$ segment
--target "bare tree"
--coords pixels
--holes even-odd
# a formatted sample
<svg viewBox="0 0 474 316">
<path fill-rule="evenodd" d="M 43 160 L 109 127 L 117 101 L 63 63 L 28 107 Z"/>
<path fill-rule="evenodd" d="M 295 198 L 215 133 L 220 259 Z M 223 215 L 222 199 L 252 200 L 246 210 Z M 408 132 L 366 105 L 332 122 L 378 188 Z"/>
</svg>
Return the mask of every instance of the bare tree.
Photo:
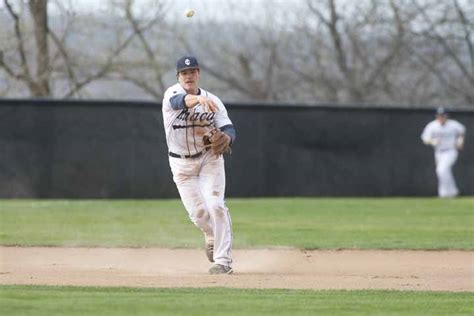
<svg viewBox="0 0 474 316">
<path fill-rule="evenodd" d="M 239 6 L 234 3 L 225 3 L 223 10 L 231 12 L 234 17 L 245 17 L 245 19 L 233 20 L 223 23 L 213 18 L 191 29 L 181 37 L 182 44 L 185 50 L 205 57 L 200 61 L 202 70 L 210 75 L 211 79 L 206 79 L 212 89 L 217 89 L 226 95 L 228 99 L 247 101 L 251 100 L 266 101 L 277 101 L 283 99 L 289 90 L 285 88 L 289 84 L 284 69 L 284 54 L 288 42 L 286 38 L 287 33 L 283 28 L 287 25 L 283 23 L 283 13 L 276 8 L 270 6 L 262 10 L 254 10 L 250 7 Z M 249 17 L 250 12 L 256 16 Z"/>
<path fill-rule="evenodd" d="M 391 1 L 384 3 L 374 0 L 354 7 L 350 15 L 341 13 L 337 0 L 328 0 L 324 3 L 316 5 L 313 1 L 307 1 L 308 9 L 317 22 L 318 27 L 308 28 L 301 26 L 299 31 L 316 40 L 298 55 L 295 60 L 303 59 L 304 55 L 313 56 L 314 60 L 303 63 L 294 63 L 292 68 L 313 86 L 315 94 L 336 102 L 371 102 L 378 99 L 383 95 L 388 95 L 384 99 L 389 99 L 395 89 L 395 83 L 391 81 L 390 76 L 401 61 L 406 35 L 405 24 L 396 1 Z M 308 64 L 314 66 L 308 69 Z M 323 89 L 322 93 L 316 92 Z"/>
<path fill-rule="evenodd" d="M 0 54 L 0 66 L 9 76 L 26 84 L 33 96 L 50 96 L 49 79 L 49 65 L 48 44 L 47 37 L 48 33 L 47 20 L 47 0 L 31 0 L 29 3 L 29 10 L 34 22 L 34 34 L 36 46 L 36 74 L 32 69 L 33 67 L 27 56 L 28 54 L 21 24 L 20 17 L 15 11 L 8 0 L 4 0 L 4 4 L 8 12 L 14 23 L 14 32 L 16 43 L 17 52 L 19 56 L 20 66 L 17 70 L 5 61 L 4 54 Z"/>
<path fill-rule="evenodd" d="M 80 46 L 68 45 L 65 39 L 74 31 L 76 36 L 80 31 L 68 27 L 59 34 L 48 25 L 48 16 L 47 12 L 48 0 L 31 0 L 27 2 L 29 15 L 25 12 L 18 13 L 8 0 L 3 0 L 7 11 L 14 22 L 15 47 L 0 53 L 0 68 L 7 73 L 9 77 L 25 84 L 30 94 L 36 97 L 54 97 L 65 98 L 80 96 L 80 92 L 87 86 L 96 81 L 113 76 L 118 64 L 119 57 L 131 44 L 136 37 L 142 36 L 142 31 L 148 27 L 154 26 L 150 22 L 145 28 L 129 31 L 125 37 L 117 42 L 107 51 L 99 47 L 88 56 L 80 43 L 73 43 Z M 25 38 L 29 38 L 32 33 L 35 41 L 35 49 L 30 49 L 31 43 Z M 56 2 L 65 15 L 66 9 Z M 32 21 L 31 28 L 28 27 L 28 16 Z M 59 85 L 59 89 L 51 89 L 54 85 Z M 93 45 L 91 37 L 88 44 Z M 66 88 L 63 82 L 67 83 Z"/>
<path fill-rule="evenodd" d="M 31 95 L 70 98 L 104 97 L 111 98 L 128 96 L 121 88 L 131 89 L 133 97 L 160 99 L 173 74 L 171 70 L 178 55 L 192 53 L 200 57 L 206 88 L 219 91 L 226 100 L 310 103 L 321 102 L 386 103 L 426 105 L 444 103 L 458 105 L 474 103 L 474 50 L 473 29 L 474 11 L 468 0 L 368 0 L 353 2 L 338 0 L 295 0 L 291 6 L 270 6 L 255 2 L 225 1 L 219 9 L 232 12 L 231 18 L 223 20 L 220 14 L 201 19 L 184 19 L 170 16 L 176 3 L 168 0 L 157 0 L 144 3 L 132 0 L 110 0 L 101 3 L 109 8 L 106 14 L 75 14 L 73 1 L 37 0 L 18 2 L 3 0 L 5 13 L 14 26 L 0 31 L 9 33 L 0 45 L 0 70 L 8 78 L 0 87 L 0 94 L 11 95 L 18 84 Z M 47 15 L 47 5 L 59 12 L 53 19 Z M 65 19 L 65 24 L 58 24 L 58 19 Z"/>
<path fill-rule="evenodd" d="M 420 18 L 419 23 L 422 27 L 416 30 L 412 30 L 413 35 L 425 47 L 433 47 L 432 51 L 427 54 L 422 51 L 412 50 L 419 61 L 426 68 L 438 79 L 439 83 L 443 88 L 437 91 L 443 91 L 448 97 L 459 96 L 469 104 L 474 104 L 474 35 L 472 34 L 474 19 L 473 12 L 469 12 L 461 7 L 458 0 L 453 0 L 449 2 L 436 3 L 432 2 L 422 4 L 416 0 L 412 0 L 412 3 L 419 13 Z"/>
<path fill-rule="evenodd" d="M 91 34 L 95 34 L 94 25 L 101 29 L 97 36 L 107 35 L 105 38 L 105 48 L 100 46 L 101 38 L 96 39 L 98 45 L 94 49 L 93 37 L 89 38 L 89 43 L 83 43 L 92 45 L 92 49 L 83 52 L 80 47 L 71 46 L 67 47 L 64 42 L 53 32 L 51 32 L 53 40 L 63 61 L 63 67 L 57 70 L 61 73 L 66 73 L 69 84 L 69 88 L 63 95 L 64 98 L 79 96 L 82 90 L 92 83 L 104 80 L 121 80 L 129 78 L 121 76 L 123 67 L 122 59 L 121 58 L 133 44 L 137 37 L 141 37 L 141 32 L 154 25 L 150 23 L 141 29 L 135 29 L 131 30 L 127 27 L 121 24 L 121 17 L 109 16 L 110 23 L 102 22 L 100 18 L 90 20 L 88 19 L 79 24 L 79 28 L 84 29 L 88 29 Z M 115 38 L 115 42 L 110 40 L 109 36 Z M 79 34 L 80 30 L 74 30 Z M 68 35 L 65 32 L 64 37 Z M 128 1 L 131 5 L 132 1 Z"/>
<path fill-rule="evenodd" d="M 139 43 L 139 47 L 135 49 L 144 51 L 146 63 L 141 58 L 139 61 L 135 60 L 137 56 L 143 56 L 139 51 L 133 56 L 129 56 L 127 61 L 122 60 L 119 67 L 115 70 L 116 75 L 121 79 L 132 83 L 156 99 L 160 99 L 166 88 L 166 85 L 162 78 L 166 72 L 159 57 L 161 55 L 160 48 L 163 42 L 152 41 L 147 35 L 151 34 L 146 32 L 155 27 L 162 31 L 165 27 L 163 23 L 166 6 L 166 1 L 161 1 L 155 2 L 152 8 L 148 7 L 148 16 L 153 11 L 150 19 L 138 18 L 133 12 L 134 0 L 127 0 L 123 3 L 119 3 L 119 6 L 124 13 L 134 35 L 137 39 Z M 150 81 L 144 74 L 144 72 L 151 75 Z M 143 71 L 136 71 L 137 68 Z"/>
</svg>

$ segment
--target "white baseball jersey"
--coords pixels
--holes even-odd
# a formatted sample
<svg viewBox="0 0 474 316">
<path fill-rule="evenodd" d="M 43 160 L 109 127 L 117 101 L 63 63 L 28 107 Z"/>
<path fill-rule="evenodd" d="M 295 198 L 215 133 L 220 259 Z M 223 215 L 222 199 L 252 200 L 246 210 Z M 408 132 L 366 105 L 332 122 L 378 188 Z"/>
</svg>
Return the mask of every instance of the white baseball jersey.
<svg viewBox="0 0 474 316">
<path fill-rule="evenodd" d="M 223 126 L 233 124 L 228 116 L 226 108 L 220 99 L 216 96 L 200 88 L 200 94 L 212 99 L 218 107 L 218 111 L 214 113 L 210 112 L 205 112 L 202 106 L 198 104 L 192 109 L 185 108 L 185 109 L 176 110 L 171 107 L 170 99 L 175 95 L 180 94 L 186 94 L 184 88 L 178 83 L 165 90 L 162 106 L 163 117 L 167 143 L 169 151 L 181 155 L 192 155 L 201 152 L 205 149 L 202 138 L 204 134 L 215 127 L 219 128 Z"/>
<path fill-rule="evenodd" d="M 191 109 L 173 109 L 170 100 L 173 96 L 186 93 L 183 87 L 178 83 L 168 88 L 165 93 L 162 105 L 163 117 L 167 143 L 170 152 L 182 156 L 197 156 L 193 157 L 176 157 L 170 154 L 169 161 L 174 181 L 178 189 L 181 199 L 192 222 L 204 233 L 206 244 L 213 244 L 213 255 L 211 261 L 221 265 L 230 267 L 232 260 L 232 227 L 230 214 L 224 200 L 226 179 L 225 174 L 224 159 L 222 155 L 216 155 L 209 151 L 204 151 L 203 135 L 215 127 L 219 128 L 232 124 L 225 107 L 218 97 L 200 88 L 200 94 L 212 99 L 218 107 L 218 112 L 206 112 L 201 105 L 197 105 Z"/>
<path fill-rule="evenodd" d="M 443 151 L 452 149 L 456 149 L 457 138 L 465 133 L 465 127 L 459 122 L 454 120 L 448 119 L 443 126 L 438 120 L 431 121 L 424 129 L 421 138 L 424 142 L 428 142 L 432 140 L 439 141 L 435 146 L 435 151 Z"/>
</svg>

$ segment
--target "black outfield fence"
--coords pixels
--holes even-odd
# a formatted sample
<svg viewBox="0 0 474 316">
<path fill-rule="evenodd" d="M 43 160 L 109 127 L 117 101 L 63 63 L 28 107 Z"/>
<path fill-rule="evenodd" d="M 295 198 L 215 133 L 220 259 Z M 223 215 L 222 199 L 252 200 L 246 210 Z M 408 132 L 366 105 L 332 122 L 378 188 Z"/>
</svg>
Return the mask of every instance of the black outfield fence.
<svg viewBox="0 0 474 316">
<path fill-rule="evenodd" d="M 232 155 L 226 158 L 227 180 L 227 197 L 267 196 L 425 196 L 436 195 L 436 180 L 433 153 L 432 149 L 423 145 L 419 137 L 425 125 L 434 118 L 432 110 L 392 108 L 316 106 L 226 104 L 237 131 L 237 139 Z M 160 104 L 148 102 L 84 101 L 52 100 L 14 100 L 2 99 L 0 103 L 0 198 L 26 197 L 31 198 L 161 198 L 178 197 L 169 168 Z M 461 153 L 454 170 L 459 187 L 464 195 L 474 195 L 474 138 L 471 134 L 474 128 L 474 111 L 465 110 L 452 113 L 452 117 L 467 126 L 466 149 Z"/>
</svg>

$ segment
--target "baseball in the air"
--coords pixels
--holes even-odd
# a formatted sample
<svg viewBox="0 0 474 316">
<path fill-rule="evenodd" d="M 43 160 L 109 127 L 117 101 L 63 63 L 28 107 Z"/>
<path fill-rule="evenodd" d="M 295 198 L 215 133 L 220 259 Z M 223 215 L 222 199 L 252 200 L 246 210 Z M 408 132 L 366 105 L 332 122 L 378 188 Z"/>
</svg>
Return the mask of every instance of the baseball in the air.
<svg viewBox="0 0 474 316">
<path fill-rule="evenodd" d="M 195 13 L 194 10 L 190 9 L 186 9 L 188 10 L 185 10 L 185 15 L 186 17 L 191 18 L 193 16 L 194 16 Z"/>
</svg>

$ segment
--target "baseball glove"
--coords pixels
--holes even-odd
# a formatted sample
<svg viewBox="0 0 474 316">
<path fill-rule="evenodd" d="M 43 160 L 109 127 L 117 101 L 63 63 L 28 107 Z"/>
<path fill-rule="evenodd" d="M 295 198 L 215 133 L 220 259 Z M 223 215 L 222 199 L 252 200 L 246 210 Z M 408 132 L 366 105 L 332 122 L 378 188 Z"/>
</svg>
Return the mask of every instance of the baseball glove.
<svg viewBox="0 0 474 316">
<path fill-rule="evenodd" d="M 203 135 L 203 142 L 206 147 L 210 147 L 214 154 L 218 155 L 223 154 L 229 152 L 230 148 L 230 137 L 223 132 L 219 129 L 215 128 Z"/>
</svg>

